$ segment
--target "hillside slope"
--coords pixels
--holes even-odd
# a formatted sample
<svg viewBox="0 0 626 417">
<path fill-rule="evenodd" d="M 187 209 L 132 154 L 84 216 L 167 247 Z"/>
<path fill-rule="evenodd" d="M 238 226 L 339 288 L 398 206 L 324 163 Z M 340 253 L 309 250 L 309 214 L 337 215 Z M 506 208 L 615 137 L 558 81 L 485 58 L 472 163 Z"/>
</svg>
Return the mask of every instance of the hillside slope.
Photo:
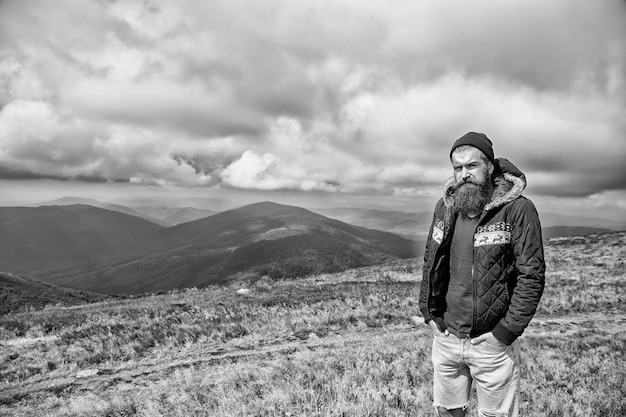
<svg viewBox="0 0 626 417">
<path fill-rule="evenodd" d="M 42 282 L 36 281 L 7 272 L 0 271 L 0 315 L 29 308 L 40 309 L 48 305 L 73 305 L 105 300 L 111 298 L 110 296 L 61 287 Z"/>
<path fill-rule="evenodd" d="M 69 206 L 80 205 L 91 206 L 103 209 L 122 213 L 141 218 L 143 219 L 162 226 L 169 226 L 169 224 L 156 217 L 148 215 L 140 211 L 122 205 L 104 202 L 98 200 L 78 197 L 64 197 L 35 205 L 31 205 L 31 207 L 51 206 Z"/>
<path fill-rule="evenodd" d="M 158 240 L 162 235 L 163 227 L 137 217 L 117 212 L 84 205 L 68 205 L 68 206 L 18 207 L 0 207 L 0 265 L 2 269 L 29 276 L 40 271 L 45 278 L 45 270 L 62 267 L 95 265 L 105 262 L 112 258 L 142 253 L 146 242 Z"/>
</svg>

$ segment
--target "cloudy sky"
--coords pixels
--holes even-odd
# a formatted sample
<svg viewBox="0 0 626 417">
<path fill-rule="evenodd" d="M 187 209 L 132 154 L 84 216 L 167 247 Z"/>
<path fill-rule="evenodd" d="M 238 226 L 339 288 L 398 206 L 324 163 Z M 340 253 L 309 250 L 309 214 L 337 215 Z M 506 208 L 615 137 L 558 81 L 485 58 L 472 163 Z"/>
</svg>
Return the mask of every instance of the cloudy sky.
<svg viewBox="0 0 626 417">
<path fill-rule="evenodd" d="M 626 2 L 622 0 L 480 1 L 275 0 L 145 1 L 66 0 L 52 1 L 4 0 L 0 8 L 0 201 L 33 201 L 66 195 L 101 196 L 157 195 L 234 196 L 297 196 L 315 207 L 315 199 L 330 199 L 338 205 L 361 201 L 422 211 L 430 209 L 441 192 L 441 184 L 451 173 L 448 156 L 450 144 L 467 131 L 485 132 L 493 141 L 496 157 L 506 157 L 527 173 L 528 194 L 542 210 L 569 209 L 620 217 L 626 207 Z"/>
</svg>

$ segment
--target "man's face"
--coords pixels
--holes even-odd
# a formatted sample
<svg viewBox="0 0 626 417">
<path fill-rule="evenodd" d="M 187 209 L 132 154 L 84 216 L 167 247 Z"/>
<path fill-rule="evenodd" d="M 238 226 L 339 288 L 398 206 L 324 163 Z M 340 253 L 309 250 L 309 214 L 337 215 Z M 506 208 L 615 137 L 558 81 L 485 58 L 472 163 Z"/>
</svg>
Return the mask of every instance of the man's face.
<svg viewBox="0 0 626 417">
<path fill-rule="evenodd" d="M 452 164 L 454 171 L 454 175 L 457 185 L 462 187 L 475 185 L 480 186 L 490 180 L 491 173 L 493 172 L 493 166 L 487 163 L 483 160 L 482 153 L 479 149 L 472 147 L 468 147 L 463 149 L 456 149 L 452 154 Z M 465 183 L 464 186 L 459 184 Z"/>
<path fill-rule="evenodd" d="M 473 147 L 459 148 L 452 153 L 452 162 L 456 183 L 453 191 L 455 208 L 460 213 L 467 216 L 473 216 L 479 213 L 486 205 L 491 198 L 493 187 L 491 180 L 491 175 L 494 169 L 492 164 L 485 162 L 479 149 Z"/>
</svg>

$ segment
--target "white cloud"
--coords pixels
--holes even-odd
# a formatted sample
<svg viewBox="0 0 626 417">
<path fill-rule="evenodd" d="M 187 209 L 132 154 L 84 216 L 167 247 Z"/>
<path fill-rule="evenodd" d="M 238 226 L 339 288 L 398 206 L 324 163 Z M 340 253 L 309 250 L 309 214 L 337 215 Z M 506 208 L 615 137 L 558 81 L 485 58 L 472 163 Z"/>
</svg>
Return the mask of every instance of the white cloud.
<svg viewBox="0 0 626 417">
<path fill-rule="evenodd" d="M 251 3 L 237 0 L 172 2 L 96 2 L 66 1 L 62 5 L 29 1 L 0 3 L 0 147 L 0 163 L 11 170 L 52 177 L 99 176 L 112 180 L 124 179 L 146 184 L 227 186 L 240 188 L 355 191 L 360 190 L 419 195 L 419 189 L 435 187 L 449 175 L 448 149 L 453 140 L 469 130 L 483 131 L 493 138 L 497 156 L 506 156 L 528 173 L 530 191 L 540 194 L 586 195 L 624 188 L 626 85 L 626 11 L 623 2 L 528 1 L 521 4 L 493 0 L 420 2 L 277 0 Z"/>
<path fill-rule="evenodd" d="M 0 52 L 0 105 L 16 100 L 42 100 L 49 99 L 51 95 L 50 91 L 46 90 L 41 81 L 35 72 L 18 61 L 14 55 L 7 52 L 3 54 Z"/>
<path fill-rule="evenodd" d="M 231 138 L 221 138 L 208 143 L 183 137 L 172 137 L 163 132 L 123 125 L 90 122 L 71 115 L 63 114 L 49 104 L 41 101 L 22 101 L 9 103 L 0 112 L 0 165 L 9 170 L 12 176 L 42 177 L 74 178 L 79 177 L 99 177 L 103 180 L 120 181 L 168 185 L 214 185 L 219 179 L 219 172 L 213 173 L 189 162 L 201 155 L 209 154 L 214 156 L 216 171 L 226 161 L 230 160 L 238 149 Z M 189 156 L 182 159 L 176 157 L 185 153 Z"/>
<path fill-rule="evenodd" d="M 89 134 L 92 127 L 70 116 L 60 114 L 51 106 L 45 102 L 17 100 L 12 102 L 4 107 L 0 113 L 0 163 L 16 170 L 24 170 L 40 174 L 67 177 L 85 173 L 90 175 L 96 166 L 98 156 L 94 152 L 93 144 L 90 139 L 83 137 Z"/>
<path fill-rule="evenodd" d="M 273 154 L 269 153 L 258 155 L 253 151 L 246 151 L 235 161 L 225 168 L 221 175 L 226 185 L 240 188 L 267 189 L 269 190 L 282 188 L 286 185 L 284 181 L 273 176 L 271 170 L 272 164 L 276 163 L 277 159 Z"/>
</svg>

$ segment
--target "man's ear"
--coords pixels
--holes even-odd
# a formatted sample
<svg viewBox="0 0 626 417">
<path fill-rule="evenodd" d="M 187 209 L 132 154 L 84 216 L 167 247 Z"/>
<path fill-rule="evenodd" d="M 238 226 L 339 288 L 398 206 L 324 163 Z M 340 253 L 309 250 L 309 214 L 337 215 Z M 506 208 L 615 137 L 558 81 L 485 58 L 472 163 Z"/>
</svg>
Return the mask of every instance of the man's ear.
<svg viewBox="0 0 626 417">
<path fill-rule="evenodd" d="M 492 162 L 488 162 L 489 166 L 488 171 L 490 176 L 493 177 L 494 171 L 495 171 L 495 167 L 493 163 Z"/>
</svg>

